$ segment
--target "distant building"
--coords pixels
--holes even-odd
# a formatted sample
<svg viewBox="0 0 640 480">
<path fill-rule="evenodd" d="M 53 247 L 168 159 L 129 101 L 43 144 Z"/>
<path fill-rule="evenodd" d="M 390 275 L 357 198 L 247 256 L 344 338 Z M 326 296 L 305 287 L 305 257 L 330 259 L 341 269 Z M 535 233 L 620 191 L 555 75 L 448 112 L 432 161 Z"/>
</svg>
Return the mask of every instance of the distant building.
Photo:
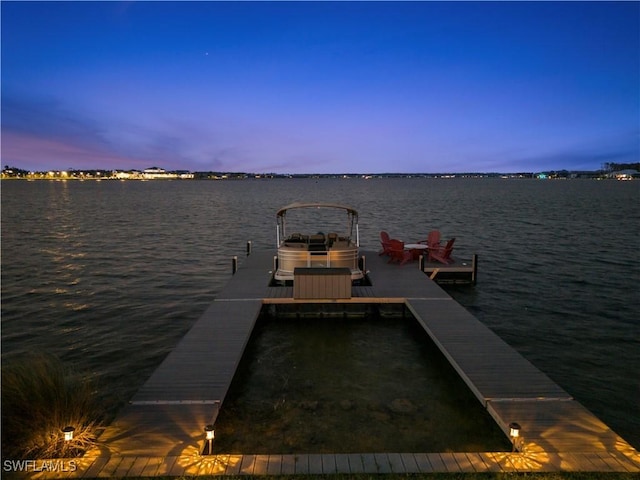
<svg viewBox="0 0 640 480">
<path fill-rule="evenodd" d="M 143 178 L 148 179 L 157 179 L 176 178 L 177 176 L 169 174 L 164 169 L 157 167 L 153 167 L 143 170 Z"/>
<path fill-rule="evenodd" d="M 638 170 L 632 169 L 626 169 L 609 173 L 608 175 L 610 178 L 614 178 L 618 180 L 630 180 L 636 178 L 640 178 L 640 174 Z"/>
<path fill-rule="evenodd" d="M 114 171 L 113 173 L 113 177 L 117 179 L 123 180 L 128 179 L 138 179 L 142 178 L 142 172 L 135 170 L 131 170 L 129 171 Z"/>
</svg>

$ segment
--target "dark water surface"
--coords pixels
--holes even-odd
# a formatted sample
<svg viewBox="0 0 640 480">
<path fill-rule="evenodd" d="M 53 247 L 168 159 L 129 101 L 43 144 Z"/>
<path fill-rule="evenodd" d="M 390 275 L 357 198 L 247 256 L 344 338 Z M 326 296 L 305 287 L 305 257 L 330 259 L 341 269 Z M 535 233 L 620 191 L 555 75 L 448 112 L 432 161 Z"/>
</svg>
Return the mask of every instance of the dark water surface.
<svg viewBox="0 0 640 480">
<path fill-rule="evenodd" d="M 2 361 L 40 351 L 58 354 L 64 361 L 91 372 L 101 387 L 105 401 L 117 408 L 131 397 L 206 308 L 231 275 L 230 256 L 244 254 L 246 241 L 252 240 L 254 249 L 275 248 L 275 211 L 292 201 L 327 201 L 350 204 L 360 211 L 360 236 L 363 249 L 377 250 L 380 229 L 406 241 L 422 240 L 430 229 L 440 229 L 444 237 L 457 237 L 454 254 L 477 253 L 480 257 L 478 286 L 448 290 L 465 307 L 636 447 L 640 447 L 640 330 L 639 325 L 640 239 L 640 182 L 593 181 L 589 180 L 551 181 L 491 179 L 284 179 L 276 180 L 154 182 L 2 181 Z"/>
</svg>

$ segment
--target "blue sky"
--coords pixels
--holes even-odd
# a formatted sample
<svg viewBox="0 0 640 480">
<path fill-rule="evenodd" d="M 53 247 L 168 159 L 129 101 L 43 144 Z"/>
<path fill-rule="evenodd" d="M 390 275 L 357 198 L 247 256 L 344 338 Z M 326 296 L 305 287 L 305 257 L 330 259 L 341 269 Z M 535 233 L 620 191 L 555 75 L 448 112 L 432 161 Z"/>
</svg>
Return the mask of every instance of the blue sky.
<svg viewBox="0 0 640 480">
<path fill-rule="evenodd" d="M 261 173 L 508 172 L 559 169 L 598 169 L 605 162 L 640 162 L 640 2 L 53 2 L 1 2 L 2 24 L 2 164 L 33 170 L 110 168 L 140 169 L 152 166 L 197 171 L 241 171 Z"/>
</svg>

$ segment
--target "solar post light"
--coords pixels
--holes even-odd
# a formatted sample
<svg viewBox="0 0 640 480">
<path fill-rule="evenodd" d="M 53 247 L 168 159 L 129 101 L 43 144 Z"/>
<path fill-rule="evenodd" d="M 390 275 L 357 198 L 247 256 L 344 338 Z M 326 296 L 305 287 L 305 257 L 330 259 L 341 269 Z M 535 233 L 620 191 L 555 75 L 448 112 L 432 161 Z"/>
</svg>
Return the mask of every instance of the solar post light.
<svg viewBox="0 0 640 480">
<path fill-rule="evenodd" d="M 513 422 L 509 424 L 510 436 L 512 440 L 513 446 L 512 452 L 516 452 L 516 444 L 520 436 L 520 433 L 521 427 L 517 422 Z"/>
<path fill-rule="evenodd" d="M 207 446 L 209 448 L 205 448 L 204 454 L 206 454 L 210 455 L 214 452 L 212 452 L 212 447 L 213 441 L 215 437 L 215 432 L 213 424 L 209 424 L 205 426 L 205 430 Z"/>
<path fill-rule="evenodd" d="M 64 440 L 65 442 L 69 442 L 73 439 L 75 428 L 71 426 L 67 426 L 63 428 Z"/>
</svg>

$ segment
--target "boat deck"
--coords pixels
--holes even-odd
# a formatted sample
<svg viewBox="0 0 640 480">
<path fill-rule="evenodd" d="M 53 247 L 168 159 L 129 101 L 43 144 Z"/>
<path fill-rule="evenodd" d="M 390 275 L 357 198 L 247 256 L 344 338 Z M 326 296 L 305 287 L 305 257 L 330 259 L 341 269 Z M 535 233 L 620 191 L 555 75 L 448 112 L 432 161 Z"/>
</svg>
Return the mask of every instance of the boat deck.
<svg viewBox="0 0 640 480">
<path fill-rule="evenodd" d="M 457 303 L 414 262 L 403 265 L 391 264 L 374 252 L 365 253 L 370 286 L 353 286 L 351 299 L 294 300 L 292 287 L 270 287 L 274 252 L 253 252 L 241 265 L 217 298 L 142 387 L 127 406 L 100 437 L 100 446 L 78 461 L 78 476 L 123 476 L 219 474 L 358 473 L 453 471 L 501 471 L 574 470 L 640 472 L 640 458 L 638 452 L 555 383 Z M 200 455 L 204 442 L 204 426 L 214 421 L 224 400 L 263 304 L 323 303 L 349 304 L 394 303 L 406 306 L 429 335 L 474 394 L 507 435 L 509 422 L 517 421 L 522 427 L 522 453 L 404 453 L 273 455 Z"/>
</svg>

